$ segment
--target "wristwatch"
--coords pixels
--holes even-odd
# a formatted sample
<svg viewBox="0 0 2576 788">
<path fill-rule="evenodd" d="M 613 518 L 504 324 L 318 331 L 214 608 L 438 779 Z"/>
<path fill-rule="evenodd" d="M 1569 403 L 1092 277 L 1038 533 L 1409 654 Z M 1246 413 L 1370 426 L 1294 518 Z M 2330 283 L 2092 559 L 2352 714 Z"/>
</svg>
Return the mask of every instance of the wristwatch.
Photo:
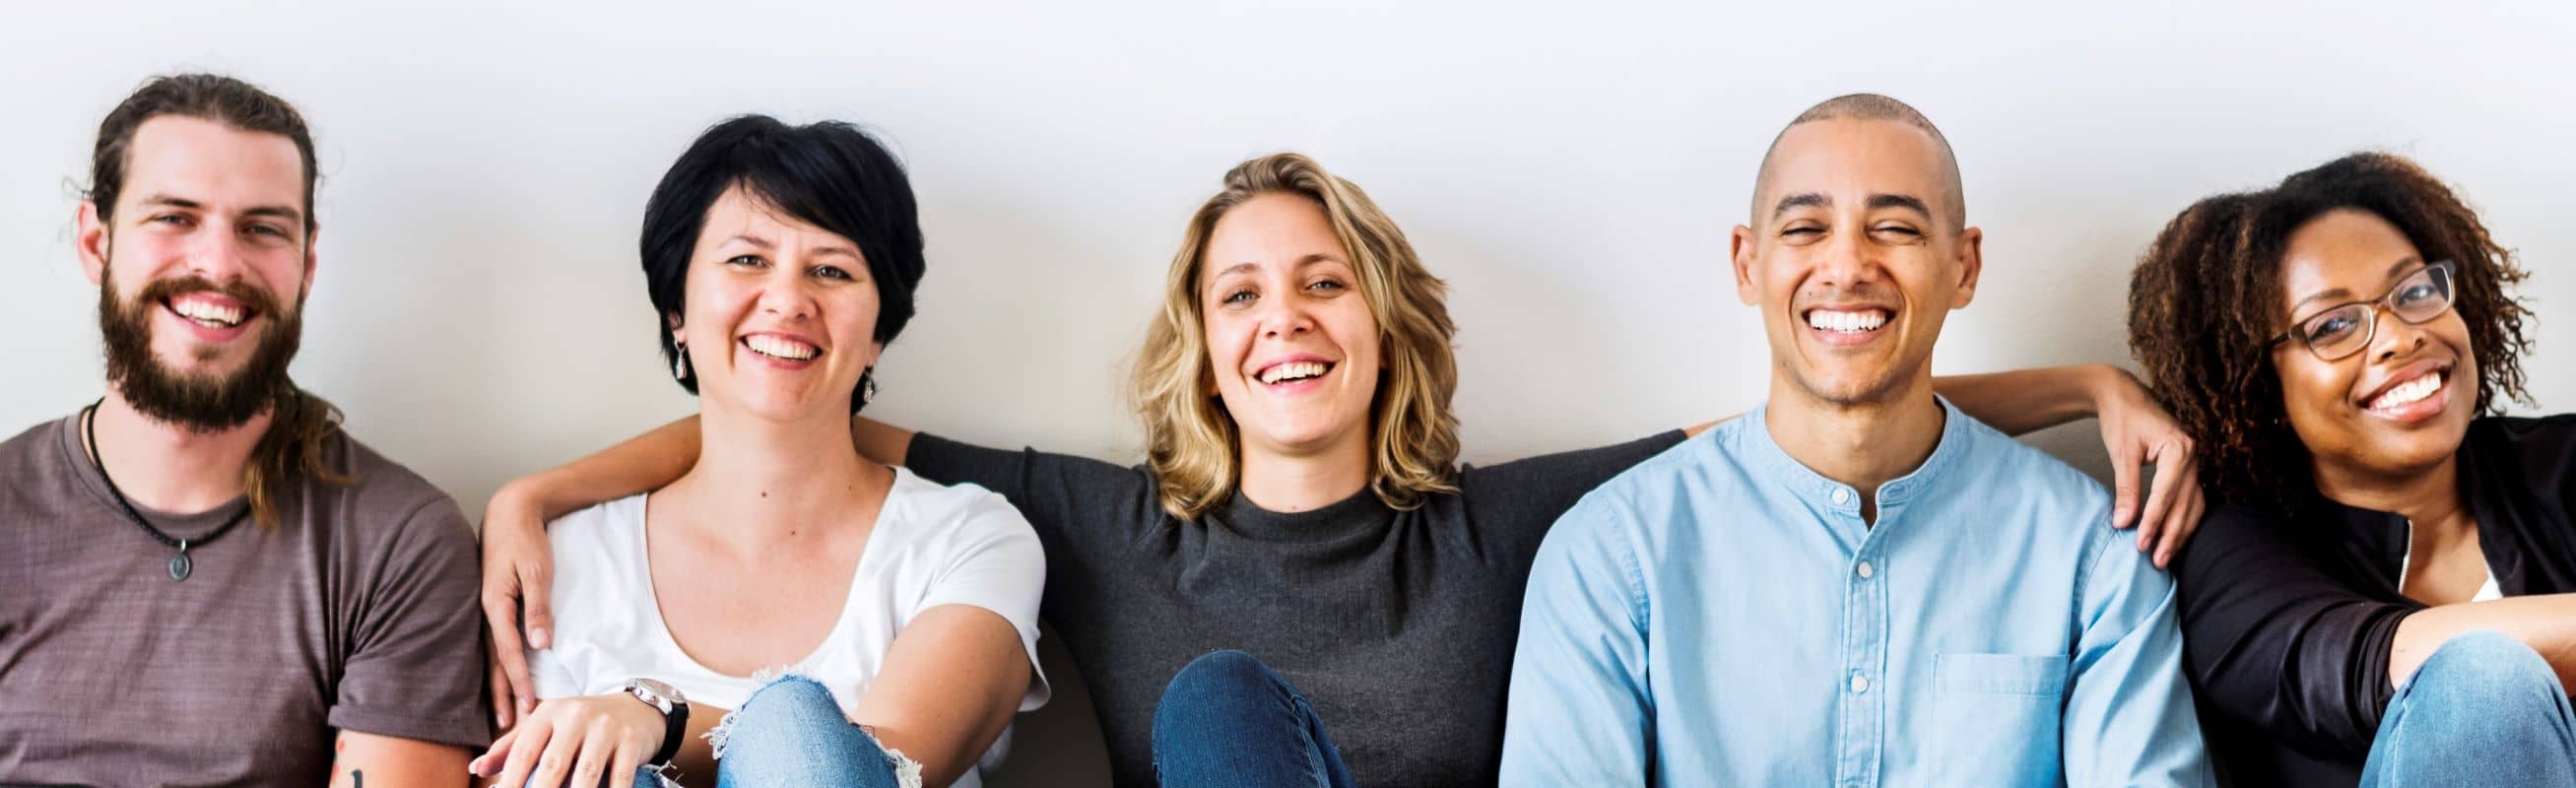
<svg viewBox="0 0 2576 788">
<path fill-rule="evenodd" d="M 689 708 L 684 695 L 674 687 L 656 680 L 644 678 L 632 678 L 620 689 L 664 714 L 666 726 L 661 745 L 647 764 L 656 767 L 667 766 L 676 754 L 685 735 Z"/>
</svg>

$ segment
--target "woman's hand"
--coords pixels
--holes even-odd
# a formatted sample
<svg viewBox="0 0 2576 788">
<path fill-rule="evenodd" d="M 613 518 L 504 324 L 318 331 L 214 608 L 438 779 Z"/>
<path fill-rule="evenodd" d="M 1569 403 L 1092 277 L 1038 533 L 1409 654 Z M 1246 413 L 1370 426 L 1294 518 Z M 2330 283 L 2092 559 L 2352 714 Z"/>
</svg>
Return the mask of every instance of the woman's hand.
<svg viewBox="0 0 2576 788">
<path fill-rule="evenodd" d="M 2152 561 L 2159 568 L 2167 568 L 2172 557 L 2197 529 L 2206 507 L 2198 481 L 2194 443 L 2131 373 L 2104 365 L 2093 388 L 2094 406 L 2114 473 L 2114 528 L 2138 527 L 2138 550 L 2153 550 Z M 2140 477 L 2147 463 L 2154 463 L 2155 473 L 2146 493 L 2143 509 L 2138 508 Z"/>
<path fill-rule="evenodd" d="M 488 751 L 468 764 L 468 771 L 478 778 L 499 777 L 498 785 L 514 788 L 521 786 L 596 786 L 604 784 L 612 788 L 631 788 L 637 770 L 660 748 L 667 721 L 659 710 L 631 695 L 613 694 L 548 700 L 523 717 L 517 727 L 497 739 Z"/>
<path fill-rule="evenodd" d="M 541 503 L 520 490 L 516 481 L 493 496 L 485 514 L 481 536 L 483 577 L 480 598 L 490 634 L 489 679 L 497 728 L 511 728 L 513 718 L 524 717 L 538 705 L 526 655 L 527 648 L 549 648 L 552 624 L 548 598 L 552 570 L 550 547 L 545 531 L 546 516 Z"/>
</svg>

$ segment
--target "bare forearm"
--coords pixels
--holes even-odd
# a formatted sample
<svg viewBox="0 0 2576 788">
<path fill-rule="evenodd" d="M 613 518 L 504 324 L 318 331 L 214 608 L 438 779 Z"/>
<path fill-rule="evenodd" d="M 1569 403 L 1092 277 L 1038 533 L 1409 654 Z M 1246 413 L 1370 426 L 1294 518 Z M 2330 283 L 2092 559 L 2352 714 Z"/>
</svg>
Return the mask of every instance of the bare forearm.
<svg viewBox="0 0 2576 788">
<path fill-rule="evenodd" d="M 513 481 L 506 486 L 501 494 L 520 496 L 538 505 L 548 521 L 583 507 L 655 489 L 675 481 L 693 466 L 701 450 L 697 416 L 693 415 L 665 425 L 580 459 Z"/>
<path fill-rule="evenodd" d="M 1971 416 L 2006 433 L 2020 435 L 2096 415 L 2099 389 L 2106 375 L 2120 374 L 2106 365 L 2090 364 L 2059 367 L 2027 369 L 1985 374 L 1935 377 L 1933 383 L 1936 391 Z"/>
<path fill-rule="evenodd" d="M 2403 683 L 2449 638 L 2468 631 L 2493 630 L 2523 641 L 2550 664 L 2565 686 L 2576 687 L 2576 594 L 2549 594 L 2438 606 L 2412 613 L 2400 622 L 2392 643 L 2387 667 L 2392 687 Z"/>
</svg>

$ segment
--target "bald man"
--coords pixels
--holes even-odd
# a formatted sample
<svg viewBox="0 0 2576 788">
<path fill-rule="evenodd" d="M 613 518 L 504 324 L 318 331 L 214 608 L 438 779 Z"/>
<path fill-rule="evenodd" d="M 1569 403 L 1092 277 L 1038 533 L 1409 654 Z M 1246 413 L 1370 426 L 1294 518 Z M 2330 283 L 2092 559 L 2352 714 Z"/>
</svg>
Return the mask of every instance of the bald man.
<svg viewBox="0 0 2576 788">
<path fill-rule="evenodd" d="M 2205 785 L 2212 781 L 2184 678 L 2171 581 L 2113 532 L 2109 495 L 2085 475 L 1966 416 L 1933 393 L 1929 361 L 1947 312 L 1969 305 L 1982 272 L 1981 230 L 1968 226 L 1958 168 L 1945 138 L 1919 111 L 1888 97 L 1865 94 L 1833 98 L 1802 113 L 1776 137 L 1757 178 L 1750 222 L 1732 230 L 1732 263 L 1739 299 L 1761 311 L 1772 358 L 1768 404 L 1641 464 L 1588 495 L 1551 529 L 1532 569 L 1510 689 L 1503 785 L 1883 786 Z"/>
</svg>

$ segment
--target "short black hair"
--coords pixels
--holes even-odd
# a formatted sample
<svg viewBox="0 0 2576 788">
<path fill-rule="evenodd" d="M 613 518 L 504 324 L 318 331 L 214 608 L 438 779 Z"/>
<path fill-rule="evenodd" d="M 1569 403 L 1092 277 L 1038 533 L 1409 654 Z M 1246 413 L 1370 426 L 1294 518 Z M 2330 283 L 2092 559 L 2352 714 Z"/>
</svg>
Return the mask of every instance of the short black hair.
<svg viewBox="0 0 2576 788">
<path fill-rule="evenodd" d="M 679 348 L 669 323 L 683 312 L 687 270 L 710 208 L 729 190 L 738 187 L 782 213 L 848 239 L 858 247 L 878 295 L 879 311 L 872 339 L 889 344 L 915 314 L 914 292 L 925 272 L 924 246 L 915 199 L 902 165 L 877 139 L 847 123 L 832 120 L 793 127 L 766 115 L 744 115 L 718 123 L 701 134 L 664 175 L 647 203 L 639 247 L 666 366 L 677 361 Z M 694 395 L 698 391 L 693 370 L 677 381 Z M 853 411 L 863 403 L 854 395 Z"/>
</svg>

